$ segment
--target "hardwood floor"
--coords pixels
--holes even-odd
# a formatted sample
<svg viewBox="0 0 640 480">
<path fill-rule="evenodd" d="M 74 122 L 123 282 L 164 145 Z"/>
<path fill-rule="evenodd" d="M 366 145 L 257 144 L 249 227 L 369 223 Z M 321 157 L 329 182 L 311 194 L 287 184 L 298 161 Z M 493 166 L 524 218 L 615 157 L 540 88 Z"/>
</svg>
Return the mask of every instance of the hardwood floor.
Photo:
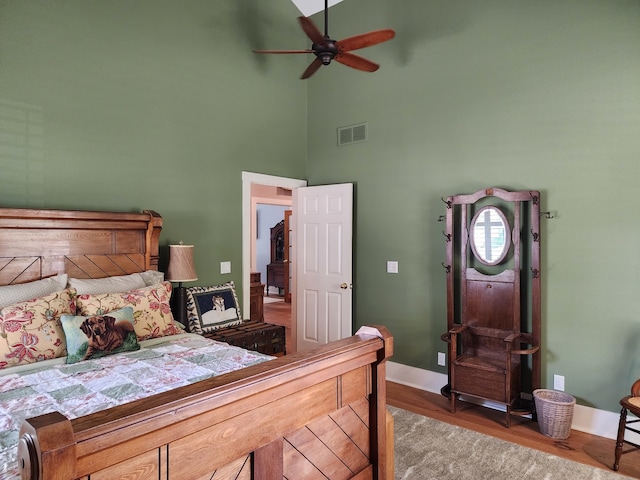
<svg viewBox="0 0 640 480">
<path fill-rule="evenodd" d="M 285 345 L 287 354 L 296 351 L 292 340 L 291 331 L 291 303 L 286 303 L 282 301 L 277 302 L 269 303 L 264 303 L 263 307 L 264 321 L 271 324 L 282 325 L 285 327 Z"/>
<path fill-rule="evenodd" d="M 504 413 L 465 402 L 459 402 L 456 414 L 450 413 L 448 400 L 440 394 L 432 393 L 387 381 L 387 403 L 391 405 L 442 421 L 528 447 L 607 470 L 612 467 L 615 445 L 614 440 L 592 435 L 574 430 L 567 440 L 555 440 L 541 434 L 536 423 L 528 419 L 512 416 L 512 427 L 508 429 L 504 426 Z M 265 322 L 285 326 L 287 352 L 292 352 L 291 325 L 291 304 L 278 302 L 264 304 Z M 640 479 L 640 451 L 622 456 L 619 473 L 634 478 Z"/>
</svg>

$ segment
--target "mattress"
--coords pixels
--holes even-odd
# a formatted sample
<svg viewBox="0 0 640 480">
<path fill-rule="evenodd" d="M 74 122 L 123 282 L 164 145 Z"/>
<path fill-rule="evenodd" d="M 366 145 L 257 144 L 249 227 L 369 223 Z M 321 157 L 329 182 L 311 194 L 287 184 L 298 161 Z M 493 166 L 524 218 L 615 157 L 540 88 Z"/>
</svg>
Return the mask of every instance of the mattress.
<svg viewBox="0 0 640 480">
<path fill-rule="evenodd" d="M 71 419 L 106 409 L 269 360 L 274 357 L 232 346 L 192 334 L 181 334 L 141 342 L 140 350 L 69 364 L 62 358 L 10 369 L 0 374 L 0 480 L 16 480 L 20 478 L 16 462 L 20 424 L 24 419 L 55 411 L 59 412 Z"/>
</svg>

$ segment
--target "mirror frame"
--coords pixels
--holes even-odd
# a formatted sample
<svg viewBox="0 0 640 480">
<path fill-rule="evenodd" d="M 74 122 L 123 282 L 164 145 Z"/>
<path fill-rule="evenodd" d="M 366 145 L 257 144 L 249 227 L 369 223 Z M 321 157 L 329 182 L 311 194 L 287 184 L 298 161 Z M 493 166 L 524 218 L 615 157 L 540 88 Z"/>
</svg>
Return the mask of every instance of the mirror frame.
<svg viewBox="0 0 640 480">
<path fill-rule="evenodd" d="M 488 205 L 479 209 L 474 215 L 469 228 L 469 240 L 473 254 L 476 260 L 485 265 L 490 266 L 498 265 L 504 261 L 510 249 L 512 232 L 511 227 L 505 215 L 500 208 L 495 205 Z M 476 247 L 475 238 L 475 225 L 481 215 L 489 209 L 495 210 L 502 221 L 505 229 L 505 240 L 502 252 L 496 260 L 492 261 L 487 261 L 479 253 Z"/>
</svg>

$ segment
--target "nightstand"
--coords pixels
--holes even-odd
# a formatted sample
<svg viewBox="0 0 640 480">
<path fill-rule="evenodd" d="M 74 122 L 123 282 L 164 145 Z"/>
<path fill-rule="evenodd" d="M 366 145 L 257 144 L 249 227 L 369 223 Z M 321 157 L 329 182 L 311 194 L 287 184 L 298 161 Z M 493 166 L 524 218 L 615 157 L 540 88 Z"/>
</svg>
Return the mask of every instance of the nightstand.
<svg viewBox="0 0 640 480">
<path fill-rule="evenodd" d="M 250 320 L 260 321 L 264 321 L 263 308 L 264 286 L 261 282 L 261 272 L 252 272 L 250 275 Z"/>
</svg>

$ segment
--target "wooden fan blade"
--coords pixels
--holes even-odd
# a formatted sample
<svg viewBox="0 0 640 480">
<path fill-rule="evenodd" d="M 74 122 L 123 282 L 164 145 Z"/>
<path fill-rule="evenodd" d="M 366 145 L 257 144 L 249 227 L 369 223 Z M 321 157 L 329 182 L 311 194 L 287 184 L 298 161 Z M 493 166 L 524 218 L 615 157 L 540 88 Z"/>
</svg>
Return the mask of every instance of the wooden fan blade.
<svg viewBox="0 0 640 480">
<path fill-rule="evenodd" d="M 289 54 L 310 53 L 314 53 L 314 51 L 312 50 L 253 50 L 254 53 L 273 54 Z"/>
<path fill-rule="evenodd" d="M 382 29 L 350 37 L 337 42 L 336 43 L 339 50 L 345 52 L 359 49 L 375 45 L 392 39 L 395 35 L 394 30 L 388 29 Z"/>
<path fill-rule="evenodd" d="M 308 37 L 314 44 L 326 46 L 327 45 L 326 40 L 322 34 L 308 17 L 300 16 L 299 20 L 301 27 Z"/>
<path fill-rule="evenodd" d="M 323 65 L 322 61 L 318 58 L 316 57 L 313 62 L 309 65 L 300 78 L 302 79 L 306 79 L 310 77 Z"/>
<path fill-rule="evenodd" d="M 379 65 L 369 60 L 354 54 L 346 52 L 340 53 L 334 57 L 334 60 L 338 62 L 353 68 L 364 71 L 371 72 L 378 71 Z"/>
</svg>

